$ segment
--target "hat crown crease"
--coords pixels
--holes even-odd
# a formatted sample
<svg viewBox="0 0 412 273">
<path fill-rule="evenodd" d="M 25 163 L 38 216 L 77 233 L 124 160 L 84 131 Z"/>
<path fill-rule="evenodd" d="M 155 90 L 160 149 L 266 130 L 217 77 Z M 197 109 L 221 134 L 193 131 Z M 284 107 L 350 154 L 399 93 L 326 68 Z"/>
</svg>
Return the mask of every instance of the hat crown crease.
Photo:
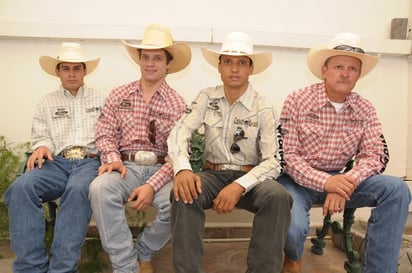
<svg viewBox="0 0 412 273">
<path fill-rule="evenodd" d="M 153 29 L 151 30 L 146 32 L 144 36 L 144 38 L 142 42 L 142 45 L 149 45 L 165 47 L 171 46 L 173 43 L 172 36 L 167 33 L 166 32 L 159 29 Z"/>
</svg>

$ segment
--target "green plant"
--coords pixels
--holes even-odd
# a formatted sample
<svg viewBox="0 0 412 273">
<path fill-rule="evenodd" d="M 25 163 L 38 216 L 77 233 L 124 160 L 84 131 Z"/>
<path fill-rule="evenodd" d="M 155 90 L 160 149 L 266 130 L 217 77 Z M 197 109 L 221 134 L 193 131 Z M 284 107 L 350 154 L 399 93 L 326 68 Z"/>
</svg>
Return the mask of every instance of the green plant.
<svg viewBox="0 0 412 273">
<path fill-rule="evenodd" d="M 31 147 L 29 142 L 17 144 L 8 142 L 4 136 L 0 136 L 0 198 L 3 202 L 3 194 L 11 183 L 13 182 L 19 169 L 21 162 L 24 161 L 25 152 Z M 8 237 L 8 221 L 7 210 L 4 204 L 0 201 L 0 237 Z"/>
</svg>

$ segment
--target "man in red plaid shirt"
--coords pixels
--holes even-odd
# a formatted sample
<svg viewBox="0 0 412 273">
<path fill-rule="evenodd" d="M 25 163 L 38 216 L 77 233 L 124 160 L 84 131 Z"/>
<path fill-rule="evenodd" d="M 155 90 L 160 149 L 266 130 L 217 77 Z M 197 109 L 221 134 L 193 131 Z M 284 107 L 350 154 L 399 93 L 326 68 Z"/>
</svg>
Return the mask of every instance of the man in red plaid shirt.
<svg viewBox="0 0 412 273">
<path fill-rule="evenodd" d="M 166 75 L 180 71 L 191 62 L 191 49 L 184 43 L 173 43 L 170 31 L 166 26 L 152 24 L 147 27 L 141 45 L 134 45 L 124 42 L 129 54 L 140 67 L 141 79 L 113 89 L 106 101 L 104 109 L 96 127 L 96 143 L 101 155 L 102 164 L 99 170 L 99 175 L 90 185 L 90 196 L 91 204 L 103 247 L 110 257 L 114 273 L 134 272 L 153 273 L 153 268 L 151 262 L 152 256 L 168 242 L 171 236 L 170 227 L 171 221 L 169 196 L 172 188 L 173 170 L 167 158 L 167 138 L 176 121 L 181 117 L 186 107 L 185 99 L 169 86 L 165 80 Z M 127 202 L 132 202 L 131 208 L 142 211 L 150 206 L 157 208 L 157 218 L 139 236 L 135 244 L 123 209 Z"/>
<path fill-rule="evenodd" d="M 393 273 L 397 272 L 398 258 L 404 225 L 408 214 L 408 206 L 410 202 L 410 193 L 406 184 L 400 178 L 382 174 L 389 160 L 388 149 L 376 111 L 370 102 L 353 91 L 357 81 L 371 71 L 378 64 L 379 56 L 367 55 L 359 45 L 359 37 L 350 33 L 343 33 L 336 36 L 329 47 L 313 48 L 308 55 L 308 66 L 312 73 L 322 81 L 293 92 L 287 97 L 282 110 L 280 120 L 282 131 L 284 154 L 287 174 L 277 180 L 287 188 L 293 197 L 292 218 L 285 250 L 283 273 L 301 273 L 301 259 L 306 238 L 309 232 L 309 210 L 313 204 L 323 204 L 323 214 L 341 213 L 346 208 L 373 207 L 368 226 L 365 254 L 362 264 L 362 273 Z M 341 172 L 347 162 L 354 159 L 354 167 L 346 172 Z"/>
</svg>

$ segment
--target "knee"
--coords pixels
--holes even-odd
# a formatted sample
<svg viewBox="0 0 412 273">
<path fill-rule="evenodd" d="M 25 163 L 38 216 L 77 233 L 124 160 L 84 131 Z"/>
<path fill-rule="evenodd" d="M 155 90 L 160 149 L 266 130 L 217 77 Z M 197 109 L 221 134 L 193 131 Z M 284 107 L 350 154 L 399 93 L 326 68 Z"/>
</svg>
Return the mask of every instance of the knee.
<svg viewBox="0 0 412 273">
<path fill-rule="evenodd" d="M 398 196 L 394 197 L 398 199 L 399 199 L 400 202 L 404 202 L 407 207 L 411 201 L 411 194 L 408 185 L 403 180 L 399 179 L 398 178 L 397 183 L 393 183 L 394 188 L 393 189 L 393 193 Z"/>
<path fill-rule="evenodd" d="M 293 199 L 290 193 L 284 187 L 279 184 L 278 185 L 275 181 L 275 186 L 272 190 L 268 191 L 268 196 L 267 194 L 268 199 L 273 200 L 277 206 L 278 205 L 281 204 L 290 209 L 292 208 L 293 200 Z"/>
<path fill-rule="evenodd" d="M 3 195 L 4 201 L 7 206 L 14 200 L 20 200 L 26 196 L 27 196 L 27 192 L 31 190 L 29 188 L 35 183 L 25 183 L 26 179 L 24 179 L 21 177 L 16 179 L 13 183 L 9 185 L 7 189 Z"/>
<path fill-rule="evenodd" d="M 104 185 L 105 184 L 103 179 L 101 178 L 103 177 L 97 177 L 90 183 L 89 188 L 89 199 L 91 200 L 95 200 L 99 199 L 99 197 L 103 195 L 103 192 L 105 188 Z"/>
</svg>

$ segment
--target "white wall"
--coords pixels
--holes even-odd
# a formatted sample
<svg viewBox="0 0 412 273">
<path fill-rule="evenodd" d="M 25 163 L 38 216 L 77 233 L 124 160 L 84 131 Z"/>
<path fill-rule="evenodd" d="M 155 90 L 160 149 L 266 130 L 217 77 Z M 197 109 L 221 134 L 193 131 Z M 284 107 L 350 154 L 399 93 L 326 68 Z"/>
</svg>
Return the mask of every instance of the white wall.
<svg viewBox="0 0 412 273">
<path fill-rule="evenodd" d="M 113 87 L 139 78 L 139 69 L 130 59 L 120 43 L 119 38 L 139 40 L 142 36 L 144 27 L 149 23 L 156 22 L 165 24 L 171 27 L 176 40 L 187 41 L 192 49 L 193 58 L 189 67 L 181 73 L 168 76 L 168 83 L 182 93 L 189 102 L 201 88 L 221 82 L 218 73 L 204 61 L 199 50 L 204 46 L 218 48 L 223 36 L 227 31 L 238 30 L 249 32 L 257 45 L 255 51 L 265 50 L 273 53 L 274 61 L 270 68 L 262 74 L 250 78 L 257 89 L 276 105 L 279 111 L 286 96 L 295 89 L 309 84 L 317 80 L 308 71 L 306 64 L 307 48 L 328 42 L 336 32 L 355 32 L 361 36 L 367 50 L 384 53 L 377 68 L 357 85 L 357 91 L 372 101 L 378 110 L 392 157 L 386 173 L 402 177 L 406 176 L 407 165 L 407 148 L 411 149 L 411 138 L 407 136 L 411 104 L 408 56 L 412 50 L 410 41 L 389 40 L 391 19 L 400 17 L 409 18 L 410 0 L 348 0 L 344 2 L 333 0 L 290 0 L 222 1 L 218 0 L 200 1 L 187 0 L 147 2 L 130 0 L 108 1 L 81 0 L 63 1 L 52 1 L 0 0 L 0 93 L 0 134 L 16 142 L 26 141 L 30 139 L 31 118 L 35 102 L 43 95 L 57 88 L 58 80 L 44 73 L 37 62 L 41 55 L 56 55 L 61 41 L 76 41 L 82 43 L 86 56 L 101 57 L 101 65 L 85 80 L 89 85 L 108 93 Z"/>
</svg>

